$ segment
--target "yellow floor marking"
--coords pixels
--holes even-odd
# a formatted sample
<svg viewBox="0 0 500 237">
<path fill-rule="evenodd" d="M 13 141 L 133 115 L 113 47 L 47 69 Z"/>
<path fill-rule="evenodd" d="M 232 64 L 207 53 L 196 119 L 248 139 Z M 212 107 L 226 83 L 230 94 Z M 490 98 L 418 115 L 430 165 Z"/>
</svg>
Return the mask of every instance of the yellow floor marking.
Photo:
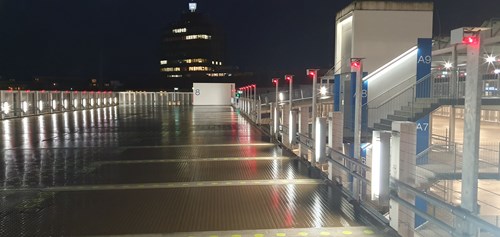
<svg viewBox="0 0 500 237">
<path fill-rule="evenodd" d="M 328 232 L 321 232 L 320 235 L 323 236 L 328 236 L 331 234 Z"/>
<path fill-rule="evenodd" d="M 282 237 L 286 236 L 286 233 L 277 233 L 276 236 Z"/>
<path fill-rule="evenodd" d="M 306 232 L 299 232 L 298 235 L 301 236 L 308 236 L 308 233 Z"/>
<path fill-rule="evenodd" d="M 363 233 L 367 235 L 371 235 L 375 233 L 371 230 L 367 229 L 368 230 L 364 230 Z"/>
<path fill-rule="evenodd" d="M 342 234 L 346 235 L 350 235 L 353 233 L 350 231 L 342 231 Z"/>
<path fill-rule="evenodd" d="M 218 235 L 211 235 L 208 237 L 218 237 Z"/>
<path fill-rule="evenodd" d="M 231 235 L 231 237 L 243 237 L 240 235 Z"/>
<path fill-rule="evenodd" d="M 255 234 L 254 237 L 264 237 L 264 235 L 262 234 Z"/>
</svg>

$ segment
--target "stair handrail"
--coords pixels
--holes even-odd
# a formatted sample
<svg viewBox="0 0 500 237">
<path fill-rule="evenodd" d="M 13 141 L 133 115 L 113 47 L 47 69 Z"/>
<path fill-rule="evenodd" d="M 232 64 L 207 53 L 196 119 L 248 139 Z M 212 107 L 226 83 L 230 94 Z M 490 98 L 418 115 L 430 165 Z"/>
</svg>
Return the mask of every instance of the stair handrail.
<svg viewBox="0 0 500 237">
<path fill-rule="evenodd" d="M 402 90 L 391 97 L 390 97 L 382 102 L 377 106 L 373 107 L 369 107 L 371 106 L 369 105 L 374 103 L 372 102 L 379 98 L 388 93 L 393 89 L 398 86 L 405 83 L 409 79 L 416 77 L 414 76 L 411 77 L 405 80 L 399 84 L 395 86 L 383 93 L 369 101 L 364 105 L 367 105 L 369 109 L 375 109 L 379 108 L 398 97 L 399 96 L 404 93 L 409 89 L 415 86 L 415 84 L 411 84 L 407 87 Z"/>
<path fill-rule="evenodd" d="M 404 80 L 400 83 L 387 90 L 387 91 L 374 98 L 363 105 L 368 105 L 368 109 L 377 109 L 383 106 L 398 97 L 406 92 L 410 89 L 414 88 L 415 87 L 419 84 L 424 82 L 430 78 L 432 78 L 431 76 L 435 74 L 431 72 L 431 73 L 425 76 L 421 79 L 417 81 L 416 80 L 411 84 L 407 87 L 402 90 L 391 97 L 385 100 L 377 106 L 375 107 L 370 107 L 370 103 L 388 93 L 397 87 L 407 82 L 411 79 L 416 77 L 416 75 L 408 78 Z"/>
</svg>

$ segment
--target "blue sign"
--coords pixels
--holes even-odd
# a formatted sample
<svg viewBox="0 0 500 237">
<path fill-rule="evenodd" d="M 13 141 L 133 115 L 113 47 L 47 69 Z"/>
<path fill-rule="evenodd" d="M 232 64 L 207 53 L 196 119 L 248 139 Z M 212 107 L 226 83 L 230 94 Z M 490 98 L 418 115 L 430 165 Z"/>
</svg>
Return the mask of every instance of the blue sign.
<svg viewBox="0 0 500 237">
<path fill-rule="evenodd" d="M 416 98 L 429 98 L 431 90 L 431 82 L 432 78 L 430 78 L 432 58 L 432 39 L 426 38 L 419 38 L 418 41 L 417 64 L 416 80 L 418 81 L 417 87 Z"/>
<path fill-rule="evenodd" d="M 432 39 L 424 38 L 419 38 L 418 41 L 417 64 L 417 69 L 416 78 L 417 82 L 416 93 L 416 98 L 429 98 L 431 95 L 431 80 L 434 78 L 430 78 L 432 58 Z M 417 121 L 417 142 L 416 153 L 419 154 L 428 149 L 430 142 L 430 115 L 428 114 Z M 422 211 L 427 212 L 427 202 L 419 197 L 416 197 L 415 202 L 415 206 Z M 425 223 L 425 219 L 415 214 L 415 228 L 416 228 Z M 428 155 L 419 157 L 416 161 L 417 165 L 428 164 Z"/>
<path fill-rule="evenodd" d="M 336 112 L 340 112 L 341 91 L 341 75 L 338 74 L 334 76 L 334 111 Z"/>
<path fill-rule="evenodd" d="M 361 93 L 362 103 L 361 101 L 362 107 L 361 121 L 362 123 L 362 133 L 366 131 L 368 131 L 368 123 L 367 125 L 368 117 L 368 108 L 367 104 L 368 98 L 368 81 L 363 81 L 362 84 Z M 354 120 L 355 116 L 355 112 L 356 98 L 355 93 L 356 95 L 356 73 L 353 72 L 351 75 L 351 102 L 352 100 L 351 107 L 352 107 L 351 112 L 350 125 L 353 130 L 354 128 L 355 121 Z M 363 77 L 366 77 L 368 73 L 367 72 L 363 72 Z"/>
</svg>

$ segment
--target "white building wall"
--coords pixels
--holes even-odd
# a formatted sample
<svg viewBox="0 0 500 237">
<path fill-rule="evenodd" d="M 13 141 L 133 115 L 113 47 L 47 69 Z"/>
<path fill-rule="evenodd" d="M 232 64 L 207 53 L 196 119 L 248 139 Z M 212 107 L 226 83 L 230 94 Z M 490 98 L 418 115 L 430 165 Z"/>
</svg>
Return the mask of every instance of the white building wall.
<svg viewBox="0 0 500 237">
<path fill-rule="evenodd" d="M 409 3 L 396 3 L 386 4 L 382 1 L 378 2 L 355 2 L 342 11 L 337 15 L 336 26 L 335 55 L 335 61 L 336 69 L 341 68 L 336 74 L 350 72 L 350 63 L 349 59 L 353 57 L 365 58 L 364 63 L 364 71 L 370 73 L 388 62 L 416 44 L 418 38 L 432 38 L 433 15 L 432 6 L 425 5 L 421 6 Z"/>
<path fill-rule="evenodd" d="M 193 83 L 193 105 L 231 105 L 231 101 L 234 91 L 235 87 L 235 83 Z"/>
<path fill-rule="evenodd" d="M 418 38 L 432 38 L 432 24 L 433 15 L 432 11 L 354 11 L 353 16 L 353 42 L 352 53 L 353 57 L 358 57 L 365 58 L 364 63 L 364 71 L 368 72 L 372 72 L 407 50 L 416 45 Z"/>
</svg>

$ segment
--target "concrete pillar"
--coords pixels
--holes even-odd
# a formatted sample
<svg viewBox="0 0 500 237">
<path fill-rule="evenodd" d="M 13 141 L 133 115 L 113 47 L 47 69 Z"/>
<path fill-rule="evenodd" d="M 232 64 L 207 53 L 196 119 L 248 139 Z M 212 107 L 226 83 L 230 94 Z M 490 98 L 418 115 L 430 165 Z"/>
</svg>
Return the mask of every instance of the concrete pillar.
<svg viewBox="0 0 500 237">
<path fill-rule="evenodd" d="M 333 112 L 329 112 L 328 115 L 328 129 L 327 133 L 328 137 L 328 147 L 333 148 L 333 136 L 334 132 L 333 127 Z"/>
<path fill-rule="evenodd" d="M 416 124 L 411 122 L 394 121 L 392 124 L 392 130 L 390 162 L 390 174 L 391 178 L 401 181 L 411 186 L 415 186 L 416 160 Z M 390 218 L 390 224 L 402 237 L 414 237 L 415 214 L 409 209 L 399 204 L 391 199 L 389 212 Z M 415 197 L 403 192 L 399 192 L 398 194 L 400 198 L 410 203 L 415 203 Z"/>
<path fill-rule="evenodd" d="M 282 121 L 284 128 L 285 126 L 287 127 L 289 126 L 290 116 L 290 111 L 289 104 L 284 104 L 283 107 Z M 291 144 L 289 139 L 292 134 L 289 134 L 290 131 L 288 127 L 285 132 L 285 129 L 283 132 L 282 143 L 286 145 L 284 146 L 290 147 Z"/>
<path fill-rule="evenodd" d="M 296 110 L 293 110 L 289 111 L 289 120 L 288 125 L 289 129 L 288 134 L 289 132 L 289 139 L 290 147 L 292 150 L 294 144 L 296 140 L 295 138 L 297 131 L 297 123 L 298 119 L 297 112 Z"/>
<path fill-rule="evenodd" d="M 303 135 L 308 136 L 309 132 L 309 107 L 303 106 L 305 107 L 300 107 L 299 122 L 299 133 Z M 300 157 L 307 158 L 308 158 L 308 149 L 305 145 L 301 144 L 299 146 Z"/>
<path fill-rule="evenodd" d="M 279 102 L 277 102 L 275 103 L 274 112 L 274 124 L 275 138 L 278 139 L 279 139 L 280 130 L 279 130 L 281 123 L 281 119 L 280 112 L 281 114 Z"/>
<path fill-rule="evenodd" d="M 463 156 L 461 206 L 473 214 L 479 214 L 477 201 L 478 181 L 478 163 L 480 140 L 480 130 L 482 87 L 482 80 L 480 76 L 479 69 L 482 63 L 483 55 L 481 33 L 478 37 L 478 44 L 467 44 L 467 66 L 466 71 L 467 73 L 465 93 L 464 127 Z M 470 223 L 466 222 L 460 227 L 465 236 L 477 236 L 477 228 Z"/>
<path fill-rule="evenodd" d="M 326 118 L 321 117 L 317 117 L 315 123 L 316 123 L 315 130 L 316 128 L 315 135 L 315 150 L 314 161 L 317 163 L 324 163 L 325 158 L 326 154 L 325 152 L 326 150 L 326 141 L 327 133 L 326 122 Z"/>
<path fill-rule="evenodd" d="M 369 164 L 371 167 L 371 200 L 378 200 L 379 205 L 384 206 L 389 206 L 389 198 L 390 166 L 390 149 L 391 135 L 390 131 L 373 131 L 372 142 L 372 147 L 371 164 Z"/>
<path fill-rule="evenodd" d="M 344 122 L 344 117 L 343 112 L 333 112 L 332 121 L 332 126 L 330 129 L 333 131 L 331 139 L 332 141 L 332 148 L 337 151 L 342 152 L 343 148 L 343 142 Z"/>
<path fill-rule="evenodd" d="M 257 106 L 257 124 L 260 125 L 262 124 L 262 106 L 260 98 L 257 102 L 258 103 Z"/>
</svg>

